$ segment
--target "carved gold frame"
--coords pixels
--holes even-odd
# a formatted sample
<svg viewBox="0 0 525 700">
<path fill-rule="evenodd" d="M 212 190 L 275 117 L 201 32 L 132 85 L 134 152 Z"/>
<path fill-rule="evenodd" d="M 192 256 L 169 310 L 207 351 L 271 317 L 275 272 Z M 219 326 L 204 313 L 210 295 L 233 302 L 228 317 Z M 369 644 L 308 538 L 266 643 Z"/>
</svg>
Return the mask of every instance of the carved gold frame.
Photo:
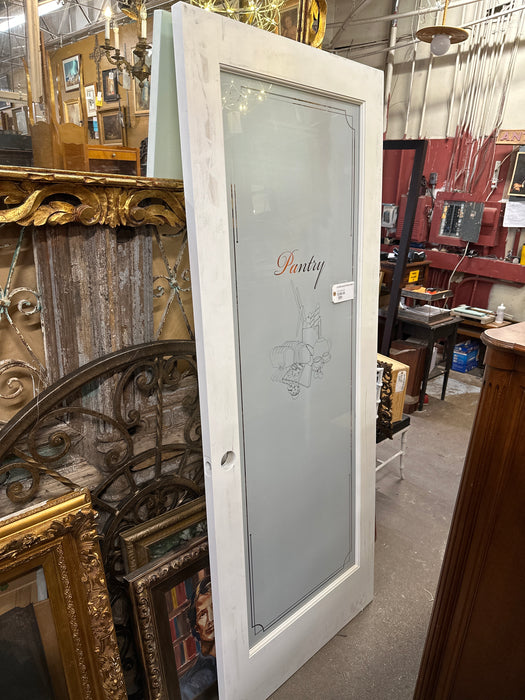
<svg viewBox="0 0 525 700">
<path fill-rule="evenodd" d="M 95 525 L 96 514 L 91 507 L 89 491 L 82 490 L 44 503 L 0 520 L 0 585 L 41 567 L 44 571 L 52 616 L 56 630 L 59 650 L 69 697 L 78 700 L 125 700 L 126 694 Z"/>
<path fill-rule="evenodd" d="M 181 551 L 153 562 L 125 577 L 129 584 L 139 636 L 140 648 L 145 671 L 149 700 L 180 700 L 180 691 L 171 639 L 165 596 L 170 589 L 200 568 L 208 565 L 208 540 L 204 536 Z"/>
<path fill-rule="evenodd" d="M 149 520 L 121 533 L 121 544 L 127 573 L 132 572 L 152 561 L 150 547 L 181 531 L 206 519 L 205 497 L 201 496 L 190 502 Z"/>
</svg>

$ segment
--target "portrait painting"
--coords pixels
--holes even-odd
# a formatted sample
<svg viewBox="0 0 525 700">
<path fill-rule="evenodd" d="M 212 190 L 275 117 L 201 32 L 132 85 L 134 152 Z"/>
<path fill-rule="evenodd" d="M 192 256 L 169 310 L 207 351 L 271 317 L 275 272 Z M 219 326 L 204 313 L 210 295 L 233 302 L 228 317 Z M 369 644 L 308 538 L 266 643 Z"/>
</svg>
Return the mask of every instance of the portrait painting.
<svg viewBox="0 0 525 700">
<path fill-rule="evenodd" d="M 80 55 L 75 55 L 62 60 L 63 70 L 64 84 L 66 92 L 79 89 L 80 85 Z"/>
<path fill-rule="evenodd" d="M 218 700 L 218 693 L 214 622 L 207 538 L 203 537 L 191 542 L 187 547 L 150 563 L 125 577 L 129 584 L 149 692 L 152 696 L 169 700 Z"/>
<path fill-rule="evenodd" d="M 113 102 L 119 100 L 118 77 L 118 71 L 113 68 L 102 71 L 102 80 L 103 96 L 104 102 Z"/>
<path fill-rule="evenodd" d="M 294 0 L 291 2 L 285 2 L 280 11 L 279 28 L 279 35 L 296 40 L 297 38 L 299 4 Z"/>
<path fill-rule="evenodd" d="M 182 581 L 166 593 L 166 600 L 173 652 L 179 681 L 181 700 L 192 700 L 203 697 L 206 692 L 211 693 L 216 687 L 217 677 L 215 651 L 215 639 L 210 572 L 206 566 Z"/>
</svg>

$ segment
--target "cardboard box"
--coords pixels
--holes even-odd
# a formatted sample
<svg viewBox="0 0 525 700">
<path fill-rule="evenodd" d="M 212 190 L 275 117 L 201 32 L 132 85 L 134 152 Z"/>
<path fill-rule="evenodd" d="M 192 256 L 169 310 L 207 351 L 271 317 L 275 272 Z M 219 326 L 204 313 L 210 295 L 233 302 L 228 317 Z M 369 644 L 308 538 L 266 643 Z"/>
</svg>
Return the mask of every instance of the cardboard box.
<svg viewBox="0 0 525 700">
<path fill-rule="evenodd" d="M 392 422 L 396 422 L 402 419 L 403 409 L 408 382 L 409 370 L 409 366 L 395 359 L 378 354 L 376 360 L 389 364 L 392 372 Z"/>
<path fill-rule="evenodd" d="M 419 401 L 419 397 L 424 370 L 426 354 L 426 342 L 422 345 L 420 341 L 414 342 L 406 340 L 394 340 L 391 344 L 389 356 L 408 365 L 410 369 L 406 393 L 405 397 L 404 412 L 408 414 L 413 413 L 416 409 Z"/>
<path fill-rule="evenodd" d="M 466 342 L 456 344 L 454 348 L 452 366 L 452 370 L 465 373 L 478 366 L 478 359 L 479 345 L 476 341 L 470 340 L 464 341 Z"/>
</svg>

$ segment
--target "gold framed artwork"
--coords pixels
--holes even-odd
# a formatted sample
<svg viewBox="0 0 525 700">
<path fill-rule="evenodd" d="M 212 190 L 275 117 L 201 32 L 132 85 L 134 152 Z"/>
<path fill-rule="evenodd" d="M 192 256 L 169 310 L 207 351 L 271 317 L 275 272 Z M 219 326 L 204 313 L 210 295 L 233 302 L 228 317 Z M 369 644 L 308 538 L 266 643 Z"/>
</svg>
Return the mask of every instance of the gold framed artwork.
<svg viewBox="0 0 525 700">
<path fill-rule="evenodd" d="M 201 537 L 207 533 L 205 497 L 201 497 L 121 533 L 121 545 L 127 574 L 163 556 L 175 552 L 192 541 Z"/>
<path fill-rule="evenodd" d="M 116 107 L 111 109 L 103 110 L 98 110 L 98 124 L 100 136 L 100 143 L 103 145 L 126 145 L 125 122 L 123 108 Z"/>
<path fill-rule="evenodd" d="M 215 637 L 207 538 L 201 538 L 182 550 L 153 562 L 125 577 L 129 584 L 139 636 L 139 640 L 150 700 L 190 700 L 218 698 L 215 646 Z"/>
<path fill-rule="evenodd" d="M 65 122 L 74 124 L 80 126 L 82 121 L 81 116 L 81 110 L 80 101 L 79 97 L 74 99 L 64 101 L 64 114 Z"/>
<path fill-rule="evenodd" d="M 279 23 L 279 35 L 296 40 L 297 38 L 299 14 L 299 0 L 287 0 L 282 6 L 280 10 Z"/>
<path fill-rule="evenodd" d="M 105 698 L 124 700 L 127 696 L 125 688 L 95 525 L 96 514 L 91 507 L 89 492 L 83 489 L 0 519 L 0 670 L 2 681 L 17 689 L 18 697 L 65 700 L 71 698 L 82 700 Z"/>
</svg>

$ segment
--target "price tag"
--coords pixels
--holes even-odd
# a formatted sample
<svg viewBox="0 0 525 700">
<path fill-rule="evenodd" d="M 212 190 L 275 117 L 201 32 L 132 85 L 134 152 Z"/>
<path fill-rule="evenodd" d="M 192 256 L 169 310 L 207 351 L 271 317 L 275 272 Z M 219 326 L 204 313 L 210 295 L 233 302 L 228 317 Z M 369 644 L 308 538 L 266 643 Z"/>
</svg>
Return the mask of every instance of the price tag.
<svg viewBox="0 0 525 700">
<path fill-rule="evenodd" d="M 354 299 L 355 293 L 354 289 L 355 285 L 354 282 L 344 282 L 332 286 L 332 303 L 339 303 L 350 300 Z"/>
</svg>

